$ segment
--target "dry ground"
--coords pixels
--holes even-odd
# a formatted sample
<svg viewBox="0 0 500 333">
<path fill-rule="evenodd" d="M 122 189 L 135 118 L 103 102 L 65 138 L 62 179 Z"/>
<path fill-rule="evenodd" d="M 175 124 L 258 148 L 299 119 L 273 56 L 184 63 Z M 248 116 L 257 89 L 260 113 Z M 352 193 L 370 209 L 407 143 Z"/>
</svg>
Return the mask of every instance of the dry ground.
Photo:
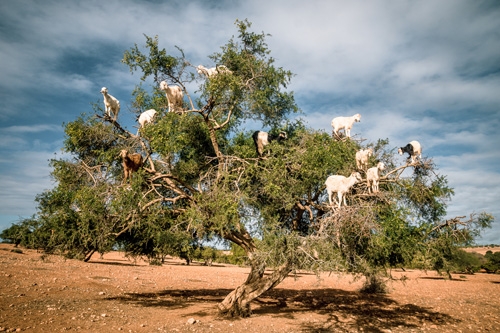
<svg viewBox="0 0 500 333">
<path fill-rule="evenodd" d="M 465 251 L 468 252 L 475 252 L 485 256 L 486 252 L 490 251 L 494 253 L 496 252 L 500 252 L 500 247 L 481 246 L 479 247 L 464 248 Z"/>
<path fill-rule="evenodd" d="M 487 332 L 500 332 L 500 275 L 477 274 L 473 275 L 455 275 L 453 280 L 444 280 L 433 272 L 411 271 L 394 271 L 394 277 L 407 276 L 406 282 L 390 282 L 390 292 L 385 295 L 370 296 L 358 293 L 362 280 L 353 281 L 352 277 L 324 274 L 318 279 L 315 275 L 305 272 L 289 277 L 274 290 L 260 297 L 253 305 L 254 315 L 246 319 L 224 319 L 217 316 L 217 304 L 234 288 L 245 280 L 249 269 L 228 265 L 216 265 L 209 267 L 196 264 L 187 267 L 182 261 L 172 259 L 162 266 L 150 266 L 142 262 L 132 262 L 119 253 L 108 253 L 101 259 L 97 256 L 87 263 L 55 256 L 49 256 L 22 248 L 22 253 L 14 253 L 12 245 L 0 244 L 0 331 L 43 332 L 239 332 Z"/>
</svg>

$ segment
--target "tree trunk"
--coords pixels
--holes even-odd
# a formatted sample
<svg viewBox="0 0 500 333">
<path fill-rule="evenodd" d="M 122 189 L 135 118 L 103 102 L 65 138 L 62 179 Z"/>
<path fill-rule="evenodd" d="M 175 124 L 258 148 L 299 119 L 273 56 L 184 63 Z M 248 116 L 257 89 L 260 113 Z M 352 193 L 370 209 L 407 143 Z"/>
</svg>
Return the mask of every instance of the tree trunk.
<svg viewBox="0 0 500 333">
<path fill-rule="evenodd" d="M 290 265 L 286 264 L 275 270 L 271 275 L 264 277 L 265 269 L 265 263 L 258 259 L 253 259 L 251 262 L 251 270 L 247 279 L 244 283 L 231 292 L 218 306 L 221 315 L 233 317 L 247 317 L 251 315 L 250 303 L 265 292 L 277 286 L 291 271 Z"/>
<path fill-rule="evenodd" d="M 87 251 L 84 255 L 84 260 L 82 261 L 87 262 L 88 262 L 91 258 L 93 254 L 94 254 L 96 250 L 94 249 Z"/>
</svg>

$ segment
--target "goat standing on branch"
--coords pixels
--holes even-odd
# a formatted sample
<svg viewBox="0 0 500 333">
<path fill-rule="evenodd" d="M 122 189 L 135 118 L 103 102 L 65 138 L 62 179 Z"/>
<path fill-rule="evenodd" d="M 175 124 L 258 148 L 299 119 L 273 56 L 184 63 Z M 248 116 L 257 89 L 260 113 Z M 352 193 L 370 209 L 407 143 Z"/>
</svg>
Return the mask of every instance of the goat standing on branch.
<svg viewBox="0 0 500 333">
<path fill-rule="evenodd" d="M 344 129 L 345 135 L 348 138 L 350 138 L 350 131 L 352 127 L 355 122 L 360 122 L 361 116 L 359 113 L 349 117 L 337 117 L 332 120 L 331 125 L 333 129 L 334 138 L 335 137 L 340 137 L 339 134 L 339 130 Z"/>
<path fill-rule="evenodd" d="M 376 166 L 368 169 L 366 173 L 367 179 L 367 181 L 368 193 L 370 193 L 370 188 L 374 194 L 375 193 L 379 192 L 379 180 L 380 178 L 379 171 L 383 171 L 385 168 L 385 166 L 383 162 L 379 162 Z M 371 188 L 370 186 L 371 183 Z"/>
<path fill-rule="evenodd" d="M 146 124 L 151 123 L 153 122 L 155 117 L 157 113 L 157 111 L 153 109 L 149 109 L 149 110 L 143 112 L 138 116 L 138 120 L 140 127 L 138 128 L 143 128 Z"/>
<path fill-rule="evenodd" d="M 257 154 L 260 158 L 262 156 L 264 147 L 270 143 L 275 140 L 281 141 L 285 139 L 287 139 L 287 133 L 283 131 L 282 131 L 277 135 L 270 134 L 266 132 L 261 131 L 257 131 L 252 135 L 256 149 Z"/>
<path fill-rule="evenodd" d="M 106 115 L 116 121 L 118 114 L 120 110 L 120 103 L 116 98 L 111 95 L 108 94 L 108 91 L 106 87 L 102 87 L 101 91 L 100 91 L 103 95 Z M 113 113 L 113 118 L 112 116 Z"/>
<path fill-rule="evenodd" d="M 408 159 L 411 159 L 411 163 L 415 163 L 417 159 L 417 157 L 421 159 L 422 149 L 420 143 L 417 141 L 412 141 L 409 143 L 404 147 L 400 147 L 398 150 L 399 155 L 403 155 L 404 153 L 408 153 L 409 156 Z"/>
<path fill-rule="evenodd" d="M 356 164 L 358 169 L 362 170 L 367 167 L 368 163 L 369 157 L 373 155 L 373 150 L 370 148 L 366 149 L 362 149 L 356 152 L 355 159 L 356 157 Z"/>
<path fill-rule="evenodd" d="M 125 183 L 129 177 L 130 179 L 132 175 L 132 172 L 136 172 L 141 167 L 143 163 L 143 159 L 141 154 L 137 153 L 131 154 L 129 154 L 127 150 L 124 149 L 120 151 L 120 157 L 122 158 L 122 162 L 124 173 L 124 178 L 123 183 Z"/>
<path fill-rule="evenodd" d="M 358 172 L 354 172 L 348 177 L 340 175 L 333 175 L 328 177 L 325 183 L 329 200 L 329 204 L 332 205 L 332 197 L 331 199 L 332 194 L 336 192 L 338 197 L 338 208 L 340 208 L 343 201 L 344 206 L 347 206 L 346 202 L 345 195 L 350 189 L 353 185 L 362 180 L 361 176 Z"/>
<path fill-rule="evenodd" d="M 222 65 L 211 68 L 207 68 L 202 65 L 199 65 L 196 67 L 198 74 L 203 75 L 207 77 L 211 77 L 220 73 L 227 73 L 231 74 L 232 73 L 226 66 Z"/>
<path fill-rule="evenodd" d="M 181 87 L 174 85 L 169 86 L 166 81 L 162 81 L 160 84 L 160 90 L 161 90 L 165 91 L 168 102 L 168 111 L 170 112 L 174 112 L 178 110 L 179 108 L 181 112 L 183 108 L 183 92 Z"/>
</svg>

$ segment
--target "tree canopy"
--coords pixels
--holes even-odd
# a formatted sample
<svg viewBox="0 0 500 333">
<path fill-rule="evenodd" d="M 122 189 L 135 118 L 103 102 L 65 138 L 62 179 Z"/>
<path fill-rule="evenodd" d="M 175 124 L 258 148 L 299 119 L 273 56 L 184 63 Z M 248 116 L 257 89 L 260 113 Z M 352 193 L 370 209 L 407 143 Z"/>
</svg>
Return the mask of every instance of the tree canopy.
<svg viewBox="0 0 500 333">
<path fill-rule="evenodd" d="M 373 277 L 388 268 L 402 266 L 417 261 L 424 267 L 444 270 L 457 247 L 471 243 L 493 220 L 491 215 L 484 213 L 445 220 L 447 202 L 454 193 L 429 157 L 412 164 L 398 165 L 387 139 L 370 142 L 347 138 L 338 139 L 327 133 L 309 128 L 297 115 L 301 112 L 291 91 L 286 90 L 294 74 L 276 65 L 266 42 L 267 34 L 252 32 L 250 22 L 237 20 L 236 25 L 238 33 L 209 58 L 212 63 L 230 69 L 209 77 L 199 74 L 179 47 L 170 52 L 160 48 L 158 37 L 146 37 L 145 49 L 136 45 L 124 53 L 122 62 L 142 77 L 132 94 L 131 109 L 137 114 L 152 108 L 158 111 L 155 121 L 136 131 L 126 130 L 119 121 L 105 116 L 101 105 L 65 125 L 66 137 L 63 150 L 72 157 L 51 160 L 56 187 L 37 196 L 38 214 L 17 224 L 13 234 L 22 234 L 22 244 L 87 260 L 95 251 L 105 253 L 117 245 L 127 253 L 158 259 L 170 254 L 188 258 L 191 247 L 210 241 L 238 245 L 245 251 L 251 271 L 246 281 L 227 296 L 218 306 L 221 313 L 233 316 L 249 316 L 251 300 L 277 285 L 290 273 L 297 270 L 348 272 Z M 330 174 L 349 176 L 354 171 L 359 171 L 365 179 L 365 170 L 356 170 L 355 152 L 368 147 L 375 151 L 369 162 L 371 167 L 381 160 L 387 167 L 380 180 L 380 192 L 370 193 L 365 181 L 355 184 L 347 195 L 348 206 L 329 206 L 324 184 Z M 245 128 L 249 122 L 258 124 L 274 133 L 285 130 L 289 138 L 281 142 L 270 142 L 262 158 L 256 156 L 251 130 Z M 181 111 L 169 112 L 167 98 L 159 86 L 161 81 L 180 86 L 184 93 L 184 106 Z M 130 180 L 124 181 L 122 161 L 118 156 L 123 149 L 143 156 L 145 162 Z M 265 269 L 272 269 L 272 274 L 264 275 Z"/>
</svg>

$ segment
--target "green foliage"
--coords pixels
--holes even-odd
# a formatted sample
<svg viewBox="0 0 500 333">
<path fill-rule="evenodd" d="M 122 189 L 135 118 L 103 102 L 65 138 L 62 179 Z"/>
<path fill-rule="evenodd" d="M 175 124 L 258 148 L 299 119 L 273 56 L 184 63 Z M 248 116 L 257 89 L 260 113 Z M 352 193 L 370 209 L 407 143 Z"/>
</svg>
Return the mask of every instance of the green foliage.
<svg viewBox="0 0 500 333">
<path fill-rule="evenodd" d="M 495 273 L 499 271 L 500 271 L 500 252 L 496 252 L 494 253 L 491 251 L 487 251 L 485 255 L 486 263 L 485 263 L 480 267 L 491 273 Z"/>
<path fill-rule="evenodd" d="M 98 121 L 95 117 L 90 117 L 83 115 L 74 121 L 67 124 L 65 128 L 66 138 L 64 151 L 75 156 L 76 159 L 86 162 L 92 162 L 96 165 L 102 163 L 110 163 L 115 159 L 119 152 L 119 138 L 117 138 L 117 133 L 112 126 L 106 124 Z"/>
<path fill-rule="evenodd" d="M 213 262 L 217 260 L 218 254 L 219 251 L 211 247 L 200 247 L 196 248 L 193 254 L 194 261 L 195 260 L 200 260 L 204 261 L 204 265 L 211 266 Z"/>
<path fill-rule="evenodd" d="M 258 34 L 250 31 L 251 23 L 246 20 L 242 21 L 237 20 L 236 24 L 240 33 L 237 38 L 233 37 L 225 46 L 221 47 L 221 52 L 213 54 L 211 58 L 216 64 L 224 64 L 233 72 L 231 89 L 232 95 L 223 94 L 224 90 L 218 90 L 221 86 L 216 80 L 214 84 L 210 79 L 210 85 L 205 96 L 209 98 L 223 96 L 230 97 L 222 99 L 220 104 L 231 109 L 233 105 L 241 104 L 234 108 L 236 125 L 247 119 L 260 120 L 264 126 L 277 127 L 287 115 L 298 111 L 292 93 L 281 89 L 287 87 L 293 74 L 289 71 L 274 66 L 275 60 L 269 56 L 270 51 L 265 40 L 266 34 Z"/>
<path fill-rule="evenodd" d="M 236 244 L 232 243 L 231 246 L 230 254 L 225 256 L 225 260 L 224 261 L 230 264 L 242 266 L 246 264 L 248 262 L 248 258 L 246 253 L 244 249 Z M 220 260 L 221 255 L 220 257 L 216 260 Z"/>
<path fill-rule="evenodd" d="M 176 72 L 178 69 L 179 63 L 179 59 L 173 56 L 169 55 L 165 49 L 160 49 L 158 45 L 158 35 L 153 38 L 145 35 L 146 41 L 146 46 L 149 50 L 149 55 L 146 55 L 141 52 L 137 44 L 128 51 L 125 51 L 122 62 L 130 67 L 130 72 L 136 72 L 139 67 L 143 74 L 141 78 L 143 81 L 149 76 L 153 75 L 156 82 L 159 82 L 159 78 L 160 74 L 165 74 L 172 78 L 178 77 Z"/>
<path fill-rule="evenodd" d="M 379 212 L 379 222 L 377 232 L 372 235 L 370 245 L 367 249 L 367 258 L 377 267 L 395 267 L 408 265 L 412 260 L 416 252 L 422 247 L 421 243 L 423 236 L 422 226 L 414 226 L 405 219 L 404 211 L 390 206 Z"/>
<path fill-rule="evenodd" d="M 31 223 L 27 222 L 32 220 L 25 219 L 13 224 L 8 228 L 4 229 L 0 234 L 0 238 L 5 242 L 11 243 L 17 246 L 21 244 L 21 245 L 25 246 L 29 245 L 31 233 L 33 232 L 33 228 L 30 228 L 30 224 Z"/>
<path fill-rule="evenodd" d="M 455 248 L 449 249 L 444 253 L 439 255 L 430 255 L 426 257 L 421 255 L 416 255 L 412 265 L 409 265 L 410 268 L 431 268 L 435 269 L 439 272 L 445 272 L 451 279 L 451 273 L 458 273 L 473 274 L 483 269 L 489 272 L 495 272 L 500 269 L 500 262 L 495 262 L 495 260 L 491 260 L 491 251 L 484 256 L 475 252 L 468 252 L 458 248 Z M 427 264 L 422 262 L 428 260 Z M 500 252 L 497 252 L 500 259 Z"/>
<path fill-rule="evenodd" d="M 172 113 L 167 113 L 160 116 L 158 121 L 153 125 L 147 126 L 143 134 L 146 137 L 151 138 L 149 141 L 150 149 L 161 155 L 173 173 L 181 179 L 185 179 L 190 182 L 197 178 L 200 173 L 206 170 L 210 165 L 206 163 L 206 158 L 216 156 L 209 136 L 208 129 L 205 123 L 199 121 L 195 115 L 189 114 L 180 115 Z"/>
<path fill-rule="evenodd" d="M 459 250 L 454 261 L 455 265 L 454 272 L 461 272 L 465 273 L 472 274 L 479 271 L 485 259 L 484 256 L 477 253 L 470 253 L 463 250 Z"/>
</svg>

